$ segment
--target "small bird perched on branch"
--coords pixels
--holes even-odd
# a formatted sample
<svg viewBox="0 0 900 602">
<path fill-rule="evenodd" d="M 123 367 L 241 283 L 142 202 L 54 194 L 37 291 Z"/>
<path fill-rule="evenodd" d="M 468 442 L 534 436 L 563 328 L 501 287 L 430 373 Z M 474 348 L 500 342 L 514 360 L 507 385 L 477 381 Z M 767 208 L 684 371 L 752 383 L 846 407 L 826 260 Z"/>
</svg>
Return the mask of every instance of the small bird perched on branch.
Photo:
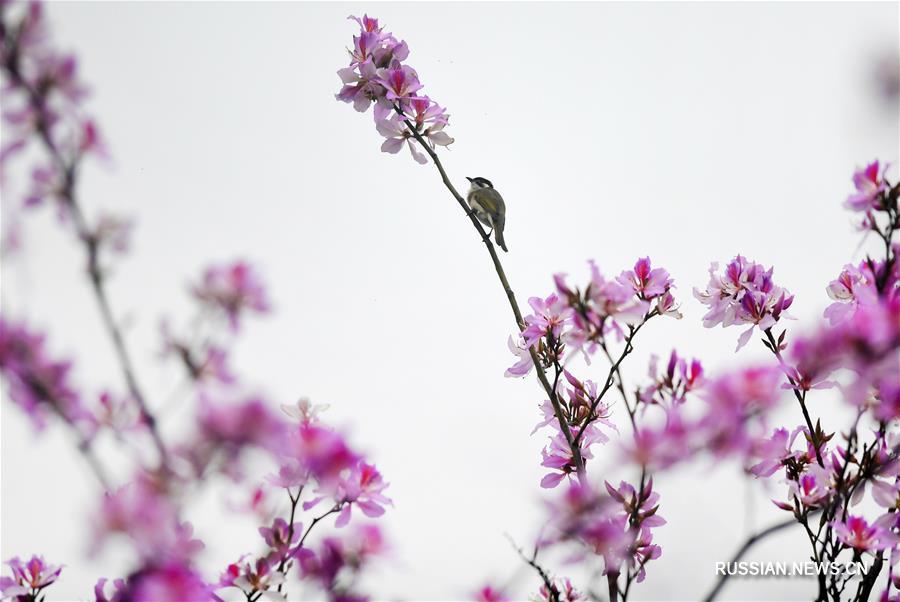
<svg viewBox="0 0 900 602">
<path fill-rule="evenodd" d="M 499 192 L 494 189 L 492 183 L 484 177 L 467 178 L 472 185 L 467 195 L 467 202 L 477 218 L 481 223 L 490 228 L 494 234 L 497 245 L 501 247 L 504 252 L 508 252 L 503 235 L 505 224 L 505 214 L 506 210 L 504 201 Z"/>
</svg>

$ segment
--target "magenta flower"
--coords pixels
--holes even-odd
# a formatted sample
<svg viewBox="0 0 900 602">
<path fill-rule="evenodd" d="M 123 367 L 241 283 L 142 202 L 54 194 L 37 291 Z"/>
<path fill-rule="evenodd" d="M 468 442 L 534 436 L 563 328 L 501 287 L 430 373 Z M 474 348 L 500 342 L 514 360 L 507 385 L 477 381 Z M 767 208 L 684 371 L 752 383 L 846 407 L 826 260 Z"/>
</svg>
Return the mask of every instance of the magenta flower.
<svg viewBox="0 0 900 602">
<path fill-rule="evenodd" d="M 873 553 L 890 548 L 900 542 L 900 538 L 890 530 L 894 520 L 892 515 L 886 514 L 870 525 L 863 517 L 848 515 L 841 520 L 835 520 L 831 524 L 835 534 L 840 541 L 846 545 L 861 552 Z"/>
<path fill-rule="evenodd" d="M 286 456 L 296 462 L 297 474 L 306 479 L 312 478 L 325 488 L 335 487 L 342 472 L 353 468 L 360 459 L 359 455 L 351 449 L 339 434 L 329 429 L 311 424 L 303 424 L 292 430 Z M 296 485 L 303 485 L 299 481 Z"/>
<path fill-rule="evenodd" d="M 384 553 L 386 549 L 386 543 L 379 529 L 373 523 L 357 527 L 342 538 L 326 537 L 315 552 L 306 549 L 298 556 L 300 572 L 303 579 L 316 581 L 330 596 L 330 600 L 358 600 L 363 599 L 347 589 L 347 583 L 352 585 L 356 577 L 373 558 Z"/>
<path fill-rule="evenodd" d="M 343 85 L 336 95 L 337 100 L 352 104 L 357 111 L 364 112 L 374 103 L 374 117 L 377 131 L 386 138 L 381 147 L 383 152 L 396 154 L 406 142 L 414 159 L 421 164 L 428 163 L 425 155 L 418 150 L 411 128 L 433 149 L 439 146 L 448 146 L 454 139 L 442 130 L 448 125 L 448 116 L 445 109 L 425 95 L 417 94 L 423 87 L 415 70 L 404 63 L 410 54 L 407 44 L 384 32 L 377 19 L 366 16 L 359 18 L 350 16 L 360 27 L 360 34 L 353 37 L 353 48 L 349 50 L 350 65 L 337 71 Z"/>
<path fill-rule="evenodd" d="M 676 407 L 666 409 L 665 423 L 661 426 L 651 426 L 639 425 L 632 440 L 623 443 L 625 457 L 639 465 L 656 470 L 661 470 L 690 459 L 696 451 L 695 433 L 694 425 L 683 418 L 680 409 Z"/>
<path fill-rule="evenodd" d="M 196 298 L 212 309 L 221 311 L 228 317 L 232 330 L 238 331 L 241 317 L 247 311 L 265 313 L 269 311 L 269 304 L 264 287 L 256 272 L 249 264 L 240 261 L 227 265 L 210 267 L 204 273 L 202 283 L 193 287 L 193 293 Z"/>
<path fill-rule="evenodd" d="M 649 366 L 649 374 L 652 380 L 652 384 L 642 389 L 639 394 L 639 400 L 643 403 L 650 405 L 657 404 L 669 407 L 685 403 L 686 395 L 702 385 L 703 379 L 703 368 L 699 360 L 694 359 L 689 362 L 684 358 L 679 357 L 677 353 L 673 348 L 664 372 L 659 372 L 658 368 L 659 360 L 658 356 L 652 354 Z"/>
<path fill-rule="evenodd" d="M 388 119 L 381 119 L 376 121 L 376 128 L 379 133 L 386 138 L 381 148 L 382 152 L 394 154 L 398 153 L 403 146 L 405 141 L 413 157 L 418 163 L 423 164 L 427 163 L 427 158 L 417 149 L 417 143 L 399 115 L 394 115 Z"/>
<path fill-rule="evenodd" d="M 878 294 L 875 284 L 875 277 L 867 263 L 863 261 L 858 268 L 849 264 L 845 266 L 838 278 L 831 282 L 826 289 L 828 296 L 835 302 L 825 309 L 824 315 L 833 326 L 851 316 L 860 304 L 871 304 L 877 302 Z"/>
<path fill-rule="evenodd" d="M 811 508 L 822 506 L 831 497 L 833 490 L 831 483 L 831 475 L 824 469 L 817 465 L 811 465 L 807 469 L 796 481 L 793 481 L 789 484 L 791 495 L 796 497 L 804 507 Z"/>
<path fill-rule="evenodd" d="M 387 100 L 396 101 L 407 99 L 423 87 L 420 83 L 416 71 L 411 67 L 405 65 L 379 70 L 377 81 L 385 88 Z"/>
<path fill-rule="evenodd" d="M 564 328 L 572 322 L 572 312 L 556 294 L 552 294 L 545 299 L 537 297 L 531 297 L 528 301 L 535 313 L 524 318 L 526 327 L 522 333 L 526 347 L 533 347 L 545 337 L 550 337 L 557 341 L 561 340 Z"/>
<path fill-rule="evenodd" d="M 695 297 L 710 309 L 703 319 L 704 327 L 711 328 L 719 324 L 726 327 L 736 324 L 751 324 L 749 328 L 740 336 L 737 351 L 747 343 L 756 327 L 764 331 L 772 327 L 782 317 L 793 302 L 793 297 L 784 289 L 775 285 L 772 279 L 773 268 L 766 270 L 761 265 L 748 260 L 738 254 L 726 267 L 725 272 L 721 275 L 717 275 L 718 263 L 712 263 L 709 270 L 710 278 L 706 290 L 693 289 Z"/>
<path fill-rule="evenodd" d="M 623 271 L 617 279 L 620 283 L 632 287 L 633 291 L 642 299 L 650 300 L 665 294 L 673 285 L 673 281 L 666 270 L 661 268 L 652 268 L 650 258 L 646 257 L 638 260 L 632 270 Z"/>
<path fill-rule="evenodd" d="M 554 423 L 555 434 L 549 438 L 550 442 L 542 451 L 542 459 L 541 466 L 555 470 L 543 477 L 540 483 L 542 488 L 554 488 L 566 477 L 578 472 L 574 460 L 572 450 L 564 435 L 559 429 L 558 423 Z M 597 426 L 592 422 L 585 427 L 585 431 L 579 440 L 578 445 L 582 458 L 588 460 L 594 458 L 590 448 L 593 444 L 599 442 L 604 443 L 610 439 L 601 432 Z M 573 436 L 577 433 L 578 429 L 573 429 Z"/>
<path fill-rule="evenodd" d="M 853 176 L 853 181 L 856 191 L 847 198 L 844 206 L 853 211 L 864 212 L 880 209 L 880 197 L 887 188 L 883 178 L 889 165 L 881 166 L 877 159 L 863 168 L 857 170 Z"/>
<path fill-rule="evenodd" d="M 769 477 L 783 467 L 785 462 L 789 458 L 794 458 L 798 456 L 797 452 L 792 451 L 793 443 L 797 435 L 804 431 L 804 427 L 799 427 L 790 432 L 784 428 L 775 429 L 771 436 L 759 439 L 752 444 L 751 456 L 758 461 L 747 469 L 748 471 L 758 477 Z"/>
<path fill-rule="evenodd" d="M 722 457 L 735 453 L 746 454 L 751 449 L 754 438 L 750 429 L 753 423 L 764 423 L 766 415 L 775 405 L 779 398 L 781 374 L 776 367 L 765 366 L 749 368 L 725 374 L 709 382 L 704 388 L 702 395 L 707 404 L 706 410 L 695 427 L 704 447 L 712 451 L 715 456 Z"/>
<path fill-rule="evenodd" d="M 375 102 L 375 120 L 385 119 L 390 112 L 391 108 L 390 104 L 385 97 L 385 89 L 377 80 L 377 70 L 372 60 L 366 60 L 356 65 L 339 70 L 338 74 L 344 84 L 340 91 L 335 95 L 337 100 L 352 104 L 355 110 L 359 112 L 365 112 Z"/>
<path fill-rule="evenodd" d="M 96 553 L 112 534 L 120 534 L 129 537 L 139 555 L 149 560 L 165 557 L 183 558 L 183 553 L 196 551 L 197 545 L 189 546 L 189 550 L 183 549 L 184 535 L 190 536 L 190 532 L 178 528 L 178 510 L 162 489 L 163 485 L 147 475 L 139 475 L 135 481 L 112 492 L 105 493 L 93 520 L 93 539 L 91 553 Z"/>
<path fill-rule="evenodd" d="M 69 382 L 70 362 L 50 359 L 45 348 L 45 336 L 28 330 L 24 325 L 9 322 L 6 318 L 0 317 L 0 371 L 4 376 L 9 388 L 10 399 L 23 409 L 37 429 L 43 429 L 48 413 L 57 415 L 73 425 L 85 425 L 92 430 L 95 423 L 93 416 L 84 408 L 80 397 Z"/>
<path fill-rule="evenodd" d="M 551 602 L 555 600 L 559 602 L 587 602 L 588 598 L 574 587 L 568 578 L 554 580 L 553 585 L 555 592 L 555 597 L 545 583 L 539 589 L 537 595 L 531 598 L 534 602 Z"/>
<path fill-rule="evenodd" d="M 290 525 L 282 518 L 279 517 L 274 520 L 271 527 L 259 527 L 259 532 L 268 546 L 277 554 L 279 558 L 284 556 L 292 546 L 298 542 L 302 533 L 302 523 L 294 523 Z"/>
<path fill-rule="evenodd" d="M 288 430 L 287 425 L 283 419 L 271 410 L 265 401 L 257 397 L 252 397 L 236 403 L 216 403 L 204 394 L 199 401 L 197 422 L 202 441 L 206 444 L 225 449 L 235 453 L 244 447 L 259 447 L 275 453 L 282 453 L 287 442 Z"/>
<path fill-rule="evenodd" d="M 414 96 L 401 103 L 405 115 L 409 117 L 415 128 L 430 143 L 432 148 L 436 146 L 447 146 L 454 142 L 454 139 L 444 132 L 443 128 L 449 124 L 449 116 L 444 109 L 426 95 L 419 97 Z"/>
<path fill-rule="evenodd" d="M 526 376 L 533 369 L 534 365 L 530 355 L 529 346 L 525 345 L 524 339 L 518 334 L 515 340 L 511 335 L 508 339 L 508 347 L 511 353 L 517 356 L 518 361 L 505 371 L 504 376 L 509 377 L 519 377 Z"/>
<path fill-rule="evenodd" d="M 619 282 L 605 279 L 594 262 L 590 260 L 591 282 L 586 292 L 586 296 L 592 304 L 593 314 L 600 318 L 611 317 L 626 324 L 636 324 L 642 321 L 649 310 L 650 304 L 645 300 L 635 296 L 635 290 L 633 284 L 623 285 Z"/>
<path fill-rule="evenodd" d="M 284 600 L 284 596 L 275 591 L 278 585 L 284 583 L 285 577 L 283 573 L 275 570 L 277 564 L 281 560 L 270 557 L 258 558 L 255 563 L 245 562 L 241 565 L 230 565 L 228 569 L 228 577 L 236 567 L 239 571 L 238 576 L 233 578 L 230 585 L 239 589 L 249 596 L 257 592 L 261 592 L 260 599 L 271 600 Z M 222 582 L 220 579 L 220 587 Z"/>
<path fill-rule="evenodd" d="M 211 587 L 196 571 L 183 563 L 171 562 L 161 565 L 151 564 L 128 577 L 120 591 L 113 597 L 111 602 L 171 602 L 216 600 Z"/>
<path fill-rule="evenodd" d="M 374 465 L 360 461 L 357 465 L 352 468 L 349 475 L 339 481 L 335 498 L 336 502 L 343 506 L 335 524 L 338 527 L 342 527 L 349 523 L 351 516 L 351 508 L 355 503 L 366 516 L 375 517 L 383 515 L 385 511 L 384 505 L 392 504 L 391 500 L 382 493 L 388 486 Z"/>
<path fill-rule="evenodd" d="M 62 566 L 50 565 L 45 562 L 42 556 L 33 555 L 30 559 L 24 562 L 17 557 L 12 558 L 6 562 L 13 574 L 12 580 L 4 577 L 7 581 L 2 585 L 3 599 L 16 595 L 21 595 L 29 599 L 28 595 L 41 590 L 55 582 L 61 573 Z"/>
<path fill-rule="evenodd" d="M 509 602 L 509 598 L 504 594 L 502 590 L 490 585 L 486 585 L 473 594 L 472 599 L 476 602 Z"/>
</svg>

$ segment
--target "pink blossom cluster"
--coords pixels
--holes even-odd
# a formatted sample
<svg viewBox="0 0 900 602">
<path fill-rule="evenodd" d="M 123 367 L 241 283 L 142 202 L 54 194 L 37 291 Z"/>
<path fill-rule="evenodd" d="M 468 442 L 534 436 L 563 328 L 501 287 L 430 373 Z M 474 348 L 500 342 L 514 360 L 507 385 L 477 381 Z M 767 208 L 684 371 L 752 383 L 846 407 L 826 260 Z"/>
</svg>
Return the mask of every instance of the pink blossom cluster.
<svg viewBox="0 0 900 602">
<path fill-rule="evenodd" d="M 249 312 L 264 313 L 269 311 L 270 305 L 260 278 L 252 266 L 241 260 L 232 263 L 218 266 L 211 266 L 205 270 L 201 282 L 193 287 L 193 295 L 210 310 L 220 312 L 227 317 L 232 330 L 239 330 L 241 316 Z"/>
<path fill-rule="evenodd" d="M 703 319 L 704 327 L 712 328 L 719 324 L 725 327 L 733 325 L 750 325 L 739 337 L 737 350 L 744 346 L 750 339 L 755 328 L 765 331 L 769 330 L 783 317 L 789 317 L 786 311 L 792 304 L 794 297 L 786 290 L 775 284 L 772 278 L 773 268 L 766 269 L 761 265 L 738 255 L 725 267 L 724 273 L 718 274 L 718 263 L 713 262 L 709 268 L 710 280 L 705 290 L 694 288 L 694 296 L 710 309 Z"/>
<path fill-rule="evenodd" d="M 45 336 L 31 331 L 23 324 L 8 321 L 5 317 L 0 317 L 0 371 L 6 379 L 10 398 L 27 414 L 37 429 L 45 427 L 48 416 L 57 415 L 70 423 L 93 429 L 94 419 L 84 406 L 81 397 L 70 381 L 71 362 L 53 359 L 47 351 Z"/>
<path fill-rule="evenodd" d="M 58 579 L 63 567 L 47 564 L 43 557 L 34 555 L 28 560 L 23 562 L 18 557 L 14 557 L 6 562 L 12 573 L 12 577 L 0 576 L 0 599 L 16 602 L 27 602 L 38 599 L 42 595 L 42 590 L 51 585 Z"/>
<path fill-rule="evenodd" d="M 545 298 L 533 297 L 528 300 L 534 313 L 525 317 L 525 326 L 517 341 L 510 338 L 510 349 L 520 359 L 506 371 L 506 376 L 514 377 L 527 375 L 534 367 L 529 352 L 533 349 L 545 360 L 545 364 L 565 360 L 567 350 L 583 351 L 592 356 L 611 334 L 621 340 L 627 328 L 635 328 L 655 316 L 662 315 L 681 318 L 673 294 L 674 282 L 664 268 L 652 268 L 650 258 L 638 259 L 632 270 L 624 270 L 616 279 L 606 279 L 593 261 L 589 262 L 591 278 L 583 290 L 568 285 L 564 274 L 557 274 L 554 278 L 557 291 Z"/>
<path fill-rule="evenodd" d="M 898 212 L 898 191 L 885 176 L 891 164 L 883 164 L 876 159 L 862 168 L 856 170 L 852 178 L 855 189 L 846 199 L 844 206 L 851 211 L 862 214 L 862 218 L 859 224 L 859 229 L 875 231 L 883 239 L 890 238 L 889 233 L 895 229 Z M 887 223 L 880 223 L 882 215 Z"/>
<path fill-rule="evenodd" d="M 415 69 L 404 63 L 410 54 L 407 44 L 384 31 L 377 19 L 365 15 L 361 18 L 350 16 L 360 27 L 359 35 L 353 36 L 353 48 L 349 49 L 350 65 L 339 70 L 338 74 L 344 85 L 336 95 L 337 99 L 350 104 L 359 112 L 365 112 L 373 104 L 376 129 L 385 139 L 381 148 L 383 152 L 398 153 L 406 141 L 414 160 L 422 164 L 427 163 L 427 158 L 417 148 L 417 137 L 431 148 L 450 145 L 454 140 L 444 130 L 450 120 L 446 110 L 422 93 L 423 86 Z"/>
</svg>

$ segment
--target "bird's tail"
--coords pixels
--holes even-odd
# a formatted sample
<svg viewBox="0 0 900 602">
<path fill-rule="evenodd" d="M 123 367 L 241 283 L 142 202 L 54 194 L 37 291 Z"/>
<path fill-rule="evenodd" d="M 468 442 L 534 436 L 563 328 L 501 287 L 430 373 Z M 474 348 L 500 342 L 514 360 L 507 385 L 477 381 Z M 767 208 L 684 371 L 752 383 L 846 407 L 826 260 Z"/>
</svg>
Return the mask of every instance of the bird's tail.
<svg viewBox="0 0 900 602">
<path fill-rule="evenodd" d="M 503 230 L 505 225 L 502 221 L 495 224 L 494 230 L 496 243 L 501 247 L 504 252 L 508 252 L 504 239 L 503 234 Z"/>
</svg>

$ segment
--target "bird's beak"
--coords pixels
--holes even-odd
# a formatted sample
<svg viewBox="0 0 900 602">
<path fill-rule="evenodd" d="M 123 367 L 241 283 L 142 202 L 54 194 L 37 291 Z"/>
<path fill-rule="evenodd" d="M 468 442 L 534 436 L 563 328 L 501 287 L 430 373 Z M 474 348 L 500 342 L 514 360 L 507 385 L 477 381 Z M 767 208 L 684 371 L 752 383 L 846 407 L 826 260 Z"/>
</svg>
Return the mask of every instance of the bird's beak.
<svg viewBox="0 0 900 602">
<path fill-rule="evenodd" d="M 473 178 L 467 176 L 466 178 L 470 183 L 473 182 Z"/>
</svg>

